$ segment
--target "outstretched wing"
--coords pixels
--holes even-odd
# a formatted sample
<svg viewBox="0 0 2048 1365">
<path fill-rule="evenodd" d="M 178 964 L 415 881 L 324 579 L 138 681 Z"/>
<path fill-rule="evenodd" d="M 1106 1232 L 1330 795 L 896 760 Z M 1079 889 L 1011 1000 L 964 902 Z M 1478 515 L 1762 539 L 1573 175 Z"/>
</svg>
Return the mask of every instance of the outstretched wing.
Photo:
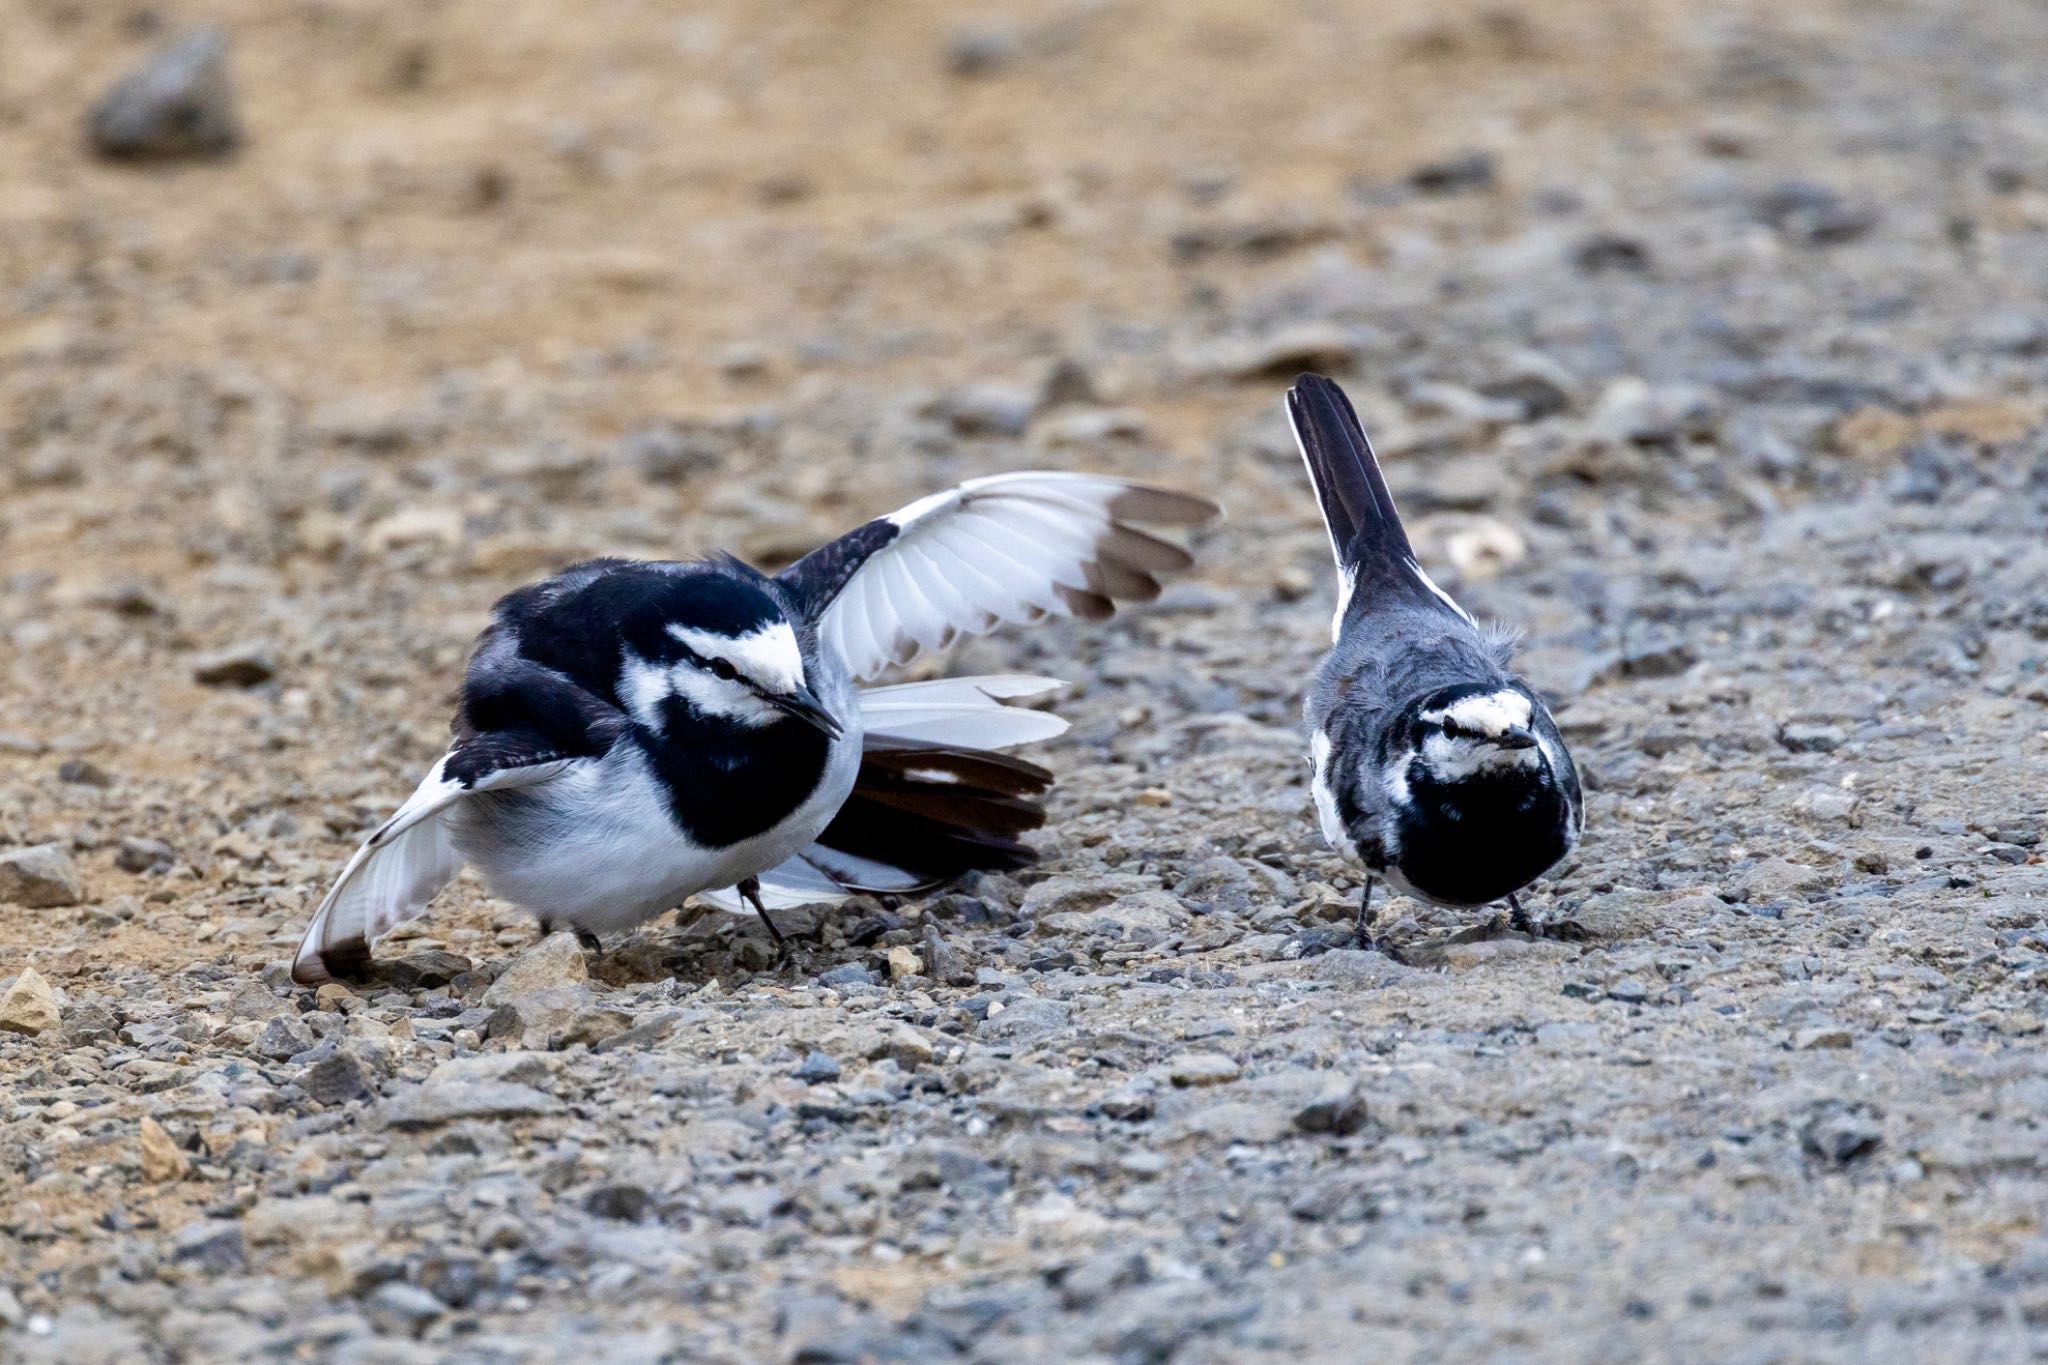
<svg viewBox="0 0 2048 1365">
<path fill-rule="evenodd" d="M 818 625 L 821 646 L 835 650 L 857 679 L 867 679 L 963 636 L 985 634 L 1000 625 L 1067 615 L 1100 620 L 1112 615 L 1116 601 L 1148 601 L 1160 593 L 1159 576 L 1188 568 L 1193 560 L 1184 548 L 1137 528 L 1139 524 L 1188 527 L 1209 521 L 1219 509 L 1206 499 L 1104 476 L 1057 472 L 1027 472 L 980 478 L 920 500 L 820 548 L 783 572 L 779 579 Z"/>
<path fill-rule="evenodd" d="M 351 858 L 313 916 L 293 962 L 293 980 L 312 986 L 342 975 L 358 975 L 367 965 L 372 944 L 396 925 L 416 917 L 462 868 L 463 860 L 453 843 L 446 819 L 452 806 L 474 793 L 528 786 L 549 780 L 583 759 L 541 756 L 555 751 L 521 743 L 518 736 L 484 733 L 448 751 L 394 816 L 368 838 Z"/>
<path fill-rule="evenodd" d="M 463 861 L 452 840 L 448 819 L 459 802 L 476 794 L 536 785 L 606 753 L 626 724 L 622 713 L 560 673 L 519 656 L 516 636 L 502 623 L 487 632 L 469 668 L 455 742 L 397 813 L 356 851 L 315 913 L 293 962 L 293 979 L 305 985 L 363 972 L 376 939 L 400 923 L 417 917 L 461 868 Z"/>
</svg>

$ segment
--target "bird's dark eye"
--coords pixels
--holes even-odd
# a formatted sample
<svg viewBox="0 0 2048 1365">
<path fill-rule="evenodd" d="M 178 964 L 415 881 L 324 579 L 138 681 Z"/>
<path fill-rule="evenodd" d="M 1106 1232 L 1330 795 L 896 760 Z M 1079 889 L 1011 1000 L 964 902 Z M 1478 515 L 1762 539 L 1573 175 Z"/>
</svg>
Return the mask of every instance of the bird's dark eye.
<svg viewBox="0 0 2048 1365">
<path fill-rule="evenodd" d="M 729 681 L 734 680 L 737 676 L 737 671 L 730 662 L 722 658 L 715 658 L 709 663 L 710 671 L 718 678 Z"/>
</svg>

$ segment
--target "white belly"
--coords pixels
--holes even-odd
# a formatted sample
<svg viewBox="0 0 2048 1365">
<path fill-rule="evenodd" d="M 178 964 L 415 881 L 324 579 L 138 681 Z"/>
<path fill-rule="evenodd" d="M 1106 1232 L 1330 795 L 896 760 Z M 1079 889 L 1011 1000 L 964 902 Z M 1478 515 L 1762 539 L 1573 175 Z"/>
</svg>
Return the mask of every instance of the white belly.
<svg viewBox="0 0 2048 1365">
<path fill-rule="evenodd" d="M 480 871 L 492 893 L 546 918 L 600 934 L 628 929 L 681 904 L 689 895 L 730 885 L 779 864 L 813 841 L 843 805 L 858 772 L 863 737 L 855 718 L 829 750 L 826 769 L 808 798 L 795 811 L 762 833 L 721 848 L 706 848 L 692 841 L 674 822 L 665 792 L 636 743 L 623 742 L 602 759 L 582 764 L 539 786 L 511 792 L 484 794 L 462 803 L 453 829 L 458 850 Z"/>
</svg>

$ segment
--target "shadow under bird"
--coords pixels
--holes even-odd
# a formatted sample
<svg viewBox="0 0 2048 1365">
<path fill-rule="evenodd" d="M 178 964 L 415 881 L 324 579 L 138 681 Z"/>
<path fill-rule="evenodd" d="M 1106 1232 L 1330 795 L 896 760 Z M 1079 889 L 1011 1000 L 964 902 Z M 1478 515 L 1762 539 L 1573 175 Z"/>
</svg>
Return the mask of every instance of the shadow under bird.
<svg viewBox="0 0 2048 1365">
<path fill-rule="evenodd" d="M 640 924 L 693 896 L 760 914 L 780 944 L 770 908 L 928 889 L 969 870 L 1017 867 L 1032 857 L 1017 836 L 1042 824 L 1049 771 L 1000 751 L 1055 736 L 1067 727 L 1058 716 L 1009 704 L 1054 690 L 1057 681 L 1027 676 L 974 677 L 866 688 L 856 685 L 964 636 L 1052 616 L 1107 619 L 1118 602 L 1155 598 L 1160 576 L 1190 567 L 1188 551 L 1139 527 L 1200 525 L 1218 510 L 1203 498 L 1101 476 L 1034 471 L 973 480 L 867 523 L 771 576 L 728 556 L 693 562 L 590 561 L 502 598 L 467 667 L 450 747 L 399 811 L 354 854 L 315 913 L 292 967 L 305 985 L 364 971 L 377 937 L 419 914 L 465 864 L 475 865 L 491 891 L 586 939 Z"/>
<path fill-rule="evenodd" d="M 1303 375 L 1287 395 L 1287 413 L 1317 495 L 1340 577 L 1332 647 L 1314 674 L 1305 702 L 1315 806 L 1326 841 L 1367 868 L 1357 921 L 1360 942 L 1387 949 L 1371 936 L 1373 879 L 1433 905 L 1470 909 L 1507 899 L 1516 931 L 1569 936 L 1576 925 L 1544 925 L 1524 912 L 1516 895 L 1571 852 L 1583 831 L 1583 805 L 1579 777 L 1547 707 L 1511 666 L 1514 633 L 1482 627 L 1428 576 L 1415 556 L 1367 437 L 1341 387 L 1321 376 Z"/>
</svg>

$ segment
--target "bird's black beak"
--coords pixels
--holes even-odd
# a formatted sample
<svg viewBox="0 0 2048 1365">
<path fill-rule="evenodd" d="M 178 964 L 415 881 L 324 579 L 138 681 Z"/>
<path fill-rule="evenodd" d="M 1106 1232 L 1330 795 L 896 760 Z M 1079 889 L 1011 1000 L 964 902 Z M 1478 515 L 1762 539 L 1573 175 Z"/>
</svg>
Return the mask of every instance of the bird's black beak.
<svg viewBox="0 0 2048 1365">
<path fill-rule="evenodd" d="M 831 738 L 836 739 L 843 733 L 843 727 L 825 708 L 822 702 L 808 686 L 801 686 L 793 693 L 769 695 L 766 699 L 788 714 L 815 727 Z"/>
<path fill-rule="evenodd" d="M 1511 726 L 1492 741 L 1499 747 L 1510 750 L 1523 750 L 1537 747 L 1538 739 L 1529 728 L 1520 726 Z"/>
</svg>

